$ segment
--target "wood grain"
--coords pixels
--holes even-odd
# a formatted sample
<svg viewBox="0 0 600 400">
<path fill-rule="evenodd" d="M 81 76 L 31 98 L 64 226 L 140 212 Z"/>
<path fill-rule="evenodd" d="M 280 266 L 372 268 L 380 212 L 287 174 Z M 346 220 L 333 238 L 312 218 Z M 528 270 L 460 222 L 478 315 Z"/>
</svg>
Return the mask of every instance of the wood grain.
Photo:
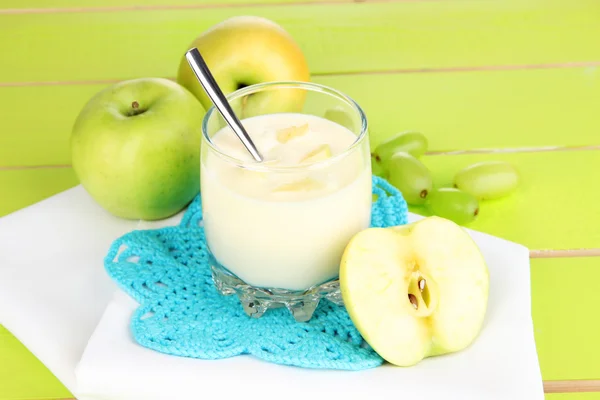
<svg viewBox="0 0 600 400">
<path fill-rule="evenodd" d="M 494 149 L 510 152 L 552 150 L 564 146 L 600 146 L 600 118 L 588 118 L 600 108 L 600 84 L 599 73 L 596 69 L 574 68 L 573 69 L 490 71 L 460 73 L 409 74 L 313 77 L 314 81 L 342 90 L 354 98 L 365 110 L 369 119 L 371 142 L 373 149 L 383 139 L 394 133 L 412 129 L 421 131 L 429 138 L 429 152 L 451 154 L 489 152 Z M 107 84 L 85 84 L 81 85 L 14 87 L 0 87 L 0 113 L 2 117 L 2 132 L 0 136 L 0 168 L 45 165 L 70 165 L 69 139 L 73 122 L 84 104 Z M 563 95 L 548 96 L 549 87 Z"/>
<path fill-rule="evenodd" d="M 193 39 L 213 25 L 231 16 L 249 14 L 267 17 L 281 24 L 295 39 L 305 54 L 313 73 L 342 73 L 404 69 L 428 69 L 484 66 L 592 62 L 600 62 L 600 47 L 588 44 L 600 41 L 596 15 L 600 12 L 600 3 L 588 0 L 541 4 L 535 1 L 519 2 L 495 2 L 466 0 L 421 2 L 351 3 L 332 4 L 221 8 L 217 9 L 51 14 L 18 14 L 0 15 L 0 36 L 12 38 L 0 42 L 0 54 L 11 54 L 3 60 L 1 82 L 19 82 L 124 79 L 145 76 L 175 76 L 181 57 Z M 43 69 L 29 61 L 32 53 L 45 61 Z"/>
</svg>

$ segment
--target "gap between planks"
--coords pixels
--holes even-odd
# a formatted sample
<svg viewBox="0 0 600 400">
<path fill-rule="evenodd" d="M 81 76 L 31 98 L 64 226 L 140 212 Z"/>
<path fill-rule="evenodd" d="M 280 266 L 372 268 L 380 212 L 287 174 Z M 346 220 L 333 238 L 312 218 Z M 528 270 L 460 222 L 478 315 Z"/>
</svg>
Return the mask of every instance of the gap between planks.
<svg viewBox="0 0 600 400">
<path fill-rule="evenodd" d="M 554 381 L 544 381 L 544 393 L 566 393 L 589 392 L 600 392 L 600 380 L 558 380 Z"/>
<path fill-rule="evenodd" d="M 415 68 L 365 71 L 333 72 L 324 72 L 311 74 L 312 77 L 328 76 L 349 76 L 372 75 L 410 74 L 415 73 L 454 73 L 484 71 L 503 71 L 522 70 L 545 69 L 586 68 L 595 68 L 600 67 L 600 61 L 582 61 L 580 62 L 566 62 L 535 64 L 492 65 L 474 66 L 466 66 L 435 68 Z M 121 78 L 123 79 L 77 80 L 45 81 L 0 82 L 0 87 L 19 87 L 42 86 L 83 85 L 112 84 L 120 82 L 131 78 Z M 163 77 L 166 79 L 177 81 L 175 77 Z"/>
<path fill-rule="evenodd" d="M 586 248 L 582 249 L 550 249 L 530 250 L 530 258 L 534 259 L 539 258 L 563 258 L 586 257 L 600 257 L 600 248 Z"/>
<path fill-rule="evenodd" d="M 38 8 L 22 8 L 0 9 L 0 15 L 32 14 L 83 13 L 116 12 L 149 11 L 180 10 L 209 9 L 238 8 L 274 7 L 297 6 L 328 5 L 347 4 L 358 3 L 356 4 L 370 3 L 401 3 L 424 2 L 435 2 L 440 0 L 317 0 L 315 1 L 295 1 L 284 3 L 257 2 L 253 3 L 237 3 L 225 4 L 213 3 L 209 4 L 153 5 L 109 6 L 107 7 L 60 7 Z M 452 1 L 450 0 L 441 0 L 443 1 Z"/>
<path fill-rule="evenodd" d="M 429 156 L 452 155 L 484 154 L 495 154 L 518 153 L 547 152 L 560 152 L 579 151 L 600 150 L 600 145 L 587 145 L 583 146 L 552 146 L 530 147 L 488 149 L 484 148 L 478 149 L 442 151 L 431 151 L 424 153 Z"/>
</svg>

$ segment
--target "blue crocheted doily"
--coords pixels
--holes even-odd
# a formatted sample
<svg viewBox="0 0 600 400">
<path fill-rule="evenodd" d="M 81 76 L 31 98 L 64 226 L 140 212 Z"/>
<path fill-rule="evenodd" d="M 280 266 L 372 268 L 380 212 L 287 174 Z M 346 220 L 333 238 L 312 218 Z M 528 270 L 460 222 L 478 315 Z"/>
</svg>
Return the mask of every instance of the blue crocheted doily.
<svg viewBox="0 0 600 400">
<path fill-rule="evenodd" d="M 110 277 L 127 293 L 140 303 L 131 320 L 131 330 L 134 338 L 140 345 L 167 354 L 203 359 L 220 359 L 245 354 L 249 354 L 270 362 L 301 367 L 352 370 L 359 370 L 379 366 L 384 361 L 366 343 L 354 326 L 344 307 L 323 300 L 315 311 L 311 320 L 303 323 L 297 322 L 285 308 L 272 309 L 256 320 L 246 315 L 236 296 L 224 296 L 218 293 L 212 282 L 203 228 L 199 225 L 202 217 L 199 195 L 189 206 L 178 226 L 149 230 L 137 230 L 124 235 L 113 243 L 105 259 L 105 267 Z M 379 197 L 373 204 L 371 226 L 383 227 L 407 224 L 407 206 L 400 192 L 383 179 L 373 176 L 373 193 Z"/>
</svg>

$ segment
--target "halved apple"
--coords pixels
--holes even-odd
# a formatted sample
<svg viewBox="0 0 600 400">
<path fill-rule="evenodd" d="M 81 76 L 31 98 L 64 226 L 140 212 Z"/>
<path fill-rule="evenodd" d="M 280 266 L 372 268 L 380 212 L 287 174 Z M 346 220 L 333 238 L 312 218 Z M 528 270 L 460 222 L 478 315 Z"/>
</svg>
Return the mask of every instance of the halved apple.
<svg viewBox="0 0 600 400">
<path fill-rule="evenodd" d="M 487 308 L 489 288 L 489 275 L 486 263 L 478 247 L 465 230 L 452 221 L 433 216 L 414 223 L 396 227 L 367 229 L 354 236 L 345 249 L 340 266 L 340 285 L 345 306 L 353 322 L 366 341 L 380 356 L 390 363 L 399 366 L 413 366 L 425 358 L 463 350 L 471 344 L 481 331 Z"/>
</svg>

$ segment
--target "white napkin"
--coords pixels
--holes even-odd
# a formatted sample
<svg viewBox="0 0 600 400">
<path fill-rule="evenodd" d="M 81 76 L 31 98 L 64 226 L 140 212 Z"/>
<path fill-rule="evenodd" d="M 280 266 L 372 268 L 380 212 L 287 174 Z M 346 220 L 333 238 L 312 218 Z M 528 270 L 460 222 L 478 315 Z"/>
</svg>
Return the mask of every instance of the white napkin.
<svg viewBox="0 0 600 400">
<path fill-rule="evenodd" d="M 114 286 L 103 271 L 103 258 L 112 241 L 127 231 L 176 224 L 181 215 L 155 224 L 124 221 L 108 216 L 78 187 L 0 220 L 0 322 L 10 330 L 81 400 L 104 399 L 182 399 L 218 396 L 228 398 L 263 399 L 268 396 L 302 399 L 332 395 L 356 398 L 394 395 L 399 398 L 479 400 L 483 399 L 540 400 L 544 398 L 531 321 L 529 265 L 528 250 L 522 246 L 480 233 L 469 231 L 482 250 L 490 268 L 491 280 L 489 308 L 485 325 L 478 339 L 470 348 L 456 354 L 428 359 L 412 368 L 383 367 L 357 372 L 311 370 L 271 364 L 246 355 L 218 361 L 197 360 L 166 355 L 146 349 L 133 342 L 129 330 L 129 318 L 137 304 Z M 411 220 L 420 218 L 411 214 Z"/>
<path fill-rule="evenodd" d="M 0 219 L 0 323 L 13 333 L 30 351 L 46 365 L 71 392 L 76 392 L 74 371 L 89 338 L 117 288 L 104 272 L 103 259 L 111 244 L 116 238 L 134 229 L 148 225 L 137 221 L 127 221 L 110 216 L 92 200 L 82 187 L 78 186 Z M 161 224 L 176 223 L 176 217 Z"/>
</svg>

